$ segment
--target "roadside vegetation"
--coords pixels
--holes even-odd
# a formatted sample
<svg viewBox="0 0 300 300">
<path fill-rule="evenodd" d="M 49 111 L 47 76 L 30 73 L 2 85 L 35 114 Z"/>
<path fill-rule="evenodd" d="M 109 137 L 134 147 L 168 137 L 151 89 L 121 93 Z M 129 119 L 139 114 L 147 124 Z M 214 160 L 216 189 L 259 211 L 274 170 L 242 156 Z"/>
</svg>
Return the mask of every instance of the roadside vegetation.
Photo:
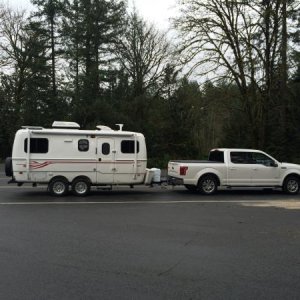
<svg viewBox="0 0 300 300">
<path fill-rule="evenodd" d="M 0 7 L 0 157 L 9 156 L 15 132 L 23 125 L 51 126 L 53 120 L 67 120 L 78 122 L 83 128 L 90 129 L 101 123 L 115 128 L 115 123 L 125 123 L 124 130 L 140 131 L 146 135 L 150 164 L 165 166 L 168 159 L 203 158 L 211 148 L 220 147 L 258 148 L 266 151 L 279 159 L 300 162 L 300 27 L 300 0 L 253 0 L 249 1 L 209 0 L 186 0 L 178 2 L 180 14 L 172 21 L 173 27 L 172 33 L 167 34 L 144 20 L 137 11 L 129 11 L 124 0 L 32 0 L 36 10 L 28 12 L 14 10 L 2 3 Z"/>
</svg>

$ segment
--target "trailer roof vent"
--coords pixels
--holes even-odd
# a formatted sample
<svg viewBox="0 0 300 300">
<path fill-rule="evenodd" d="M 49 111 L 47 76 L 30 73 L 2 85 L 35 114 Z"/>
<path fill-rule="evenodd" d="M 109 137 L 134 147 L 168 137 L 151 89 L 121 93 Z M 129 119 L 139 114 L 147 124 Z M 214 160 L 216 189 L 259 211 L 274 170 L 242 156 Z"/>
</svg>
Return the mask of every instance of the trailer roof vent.
<svg viewBox="0 0 300 300">
<path fill-rule="evenodd" d="M 109 131 L 113 131 L 112 130 L 110 127 L 102 125 L 99 125 L 95 127 L 99 130 Z"/>
<path fill-rule="evenodd" d="M 116 124 L 116 126 L 119 126 L 119 131 L 122 131 L 123 129 L 124 124 Z"/>
<path fill-rule="evenodd" d="M 80 127 L 80 125 L 78 123 L 72 122 L 58 121 L 54 121 L 52 125 L 53 128 L 66 128 L 79 129 Z"/>
</svg>

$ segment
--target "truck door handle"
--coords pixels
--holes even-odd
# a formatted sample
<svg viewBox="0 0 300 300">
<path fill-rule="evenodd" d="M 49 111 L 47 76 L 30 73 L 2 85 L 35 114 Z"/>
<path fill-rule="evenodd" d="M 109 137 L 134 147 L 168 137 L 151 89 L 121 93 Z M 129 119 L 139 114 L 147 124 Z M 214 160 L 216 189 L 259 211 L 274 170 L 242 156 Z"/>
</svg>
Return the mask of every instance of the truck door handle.
<svg viewBox="0 0 300 300">
<path fill-rule="evenodd" d="M 236 168 L 232 167 L 228 169 L 232 170 L 238 170 Z"/>
</svg>

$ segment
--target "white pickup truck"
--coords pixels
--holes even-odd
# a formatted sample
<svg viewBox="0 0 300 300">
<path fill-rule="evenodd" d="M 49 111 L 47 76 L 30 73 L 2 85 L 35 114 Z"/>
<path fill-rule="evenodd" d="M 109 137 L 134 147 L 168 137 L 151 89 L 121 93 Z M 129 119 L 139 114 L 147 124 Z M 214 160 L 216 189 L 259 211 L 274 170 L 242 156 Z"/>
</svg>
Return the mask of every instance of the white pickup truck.
<svg viewBox="0 0 300 300">
<path fill-rule="evenodd" d="M 169 181 L 175 185 L 184 185 L 187 189 L 200 192 L 207 195 L 215 193 L 219 187 L 255 187 L 270 188 L 281 187 L 286 193 L 293 194 L 298 194 L 300 186 L 300 165 L 287 163 L 281 163 L 269 155 L 259 150 L 243 149 L 214 149 L 210 152 L 208 161 L 170 161 L 168 164 L 168 173 Z"/>
</svg>

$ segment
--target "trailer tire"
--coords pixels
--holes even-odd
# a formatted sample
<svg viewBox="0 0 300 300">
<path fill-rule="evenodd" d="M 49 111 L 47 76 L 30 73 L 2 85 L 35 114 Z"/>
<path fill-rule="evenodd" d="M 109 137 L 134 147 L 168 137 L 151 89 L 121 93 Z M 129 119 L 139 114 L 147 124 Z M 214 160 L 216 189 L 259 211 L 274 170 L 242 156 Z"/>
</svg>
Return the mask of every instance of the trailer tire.
<svg viewBox="0 0 300 300">
<path fill-rule="evenodd" d="M 91 185 L 90 181 L 88 178 L 80 177 L 81 178 L 76 178 L 72 183 L 72 193 L 76 196 L 83 197 L 89 194 Z"/>
<path fill-rule="evenodd" d="M 13 176 L 12 162 L 12 158 L 11 157 L 7 157 L 5 161 L 5 172 L 6 176 L 10 177 Z"/>
<path fill-rule="evenodd" d="M 217 190 L 218 186 L 218 182 L 217 178 L 213 175 L 208 174 L 201 177 L 198 183 L 198 189 L 202 194 L 206 195 L 210 195 L 214 194 Z"/>
<path fill-rule="evenodd" d="M 68 192 L 69 188 L 69 184 L 66 178 L 62 177 L 57 177 L 52 179 L 48 186 L 48 189 L 50 193 L 52 196 L 61 197 L 65 196 Z"/>
</svg>

